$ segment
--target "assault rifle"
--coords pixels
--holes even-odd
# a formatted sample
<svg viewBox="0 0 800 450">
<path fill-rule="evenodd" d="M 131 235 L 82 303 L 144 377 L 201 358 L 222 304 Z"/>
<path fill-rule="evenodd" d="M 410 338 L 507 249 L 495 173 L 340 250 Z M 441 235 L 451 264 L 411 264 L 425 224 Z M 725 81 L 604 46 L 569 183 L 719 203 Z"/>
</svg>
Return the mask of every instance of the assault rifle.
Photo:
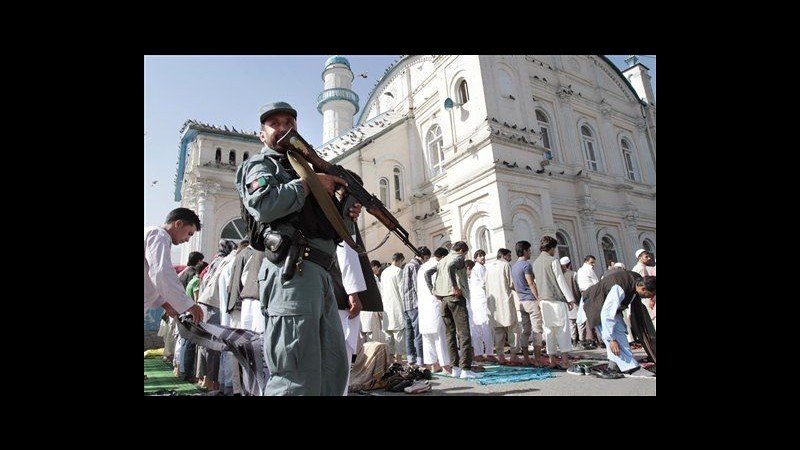
<svg viewBox="0 0 800 450">
<path fill-rule="evenodd" d="M 420 256 L 416 247 L 410 242 L 408 231 L 403 228 L 395 217 L 389 212 L 378 198 L 367 192 L 364 188 L 344 167 L 327 162 L 318 155 L 311 145 L 306 142 L 295 129 L 291 129 L 276 142 L 279 147 L 293 149 L 299 152 L 309 164 L 311 164 L 315 171 L 337 176 L 346 180 L 348 184 L 347 189 L 352 196 L 371 214 L 399 238 L 416 256 Z"/>
</svg>

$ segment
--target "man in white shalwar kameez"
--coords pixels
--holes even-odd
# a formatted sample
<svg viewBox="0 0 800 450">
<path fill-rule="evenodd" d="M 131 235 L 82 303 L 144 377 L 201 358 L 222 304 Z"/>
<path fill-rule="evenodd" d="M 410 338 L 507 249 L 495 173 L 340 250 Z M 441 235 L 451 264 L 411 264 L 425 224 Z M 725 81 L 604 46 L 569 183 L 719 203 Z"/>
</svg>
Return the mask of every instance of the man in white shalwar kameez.
<svg viewBox="0 0 800 450">
<path fill-rule="evenodd" d="M 572 269 L 571 261 L 569 257 L 566 256 L 559 259 L 564 276 L 567 284 L 571 289 L 572 294 L 576 301 L 581 298 L 579 289 L 577 285 L 576 274 Z M 569 309 L 570 333 L 573 347 L 578 346 L 578 329 L 576 321 L 579 307 Z"/>
<path fill-rule="evenodd" d="M 401 290 L 402 280 L 402 268 L 404 261 L 404 255 L 398 252 L 393 255 L 393 264 L 386 268 L 381 275 L 381 290 L 384 309 L 383 329 L 386 333 L 387 342 L 396 362 L 402 364 L 404 363 L 405 347 L 404 335 L 405 333 L 405 319 L 403 315 L 403 306 Z"/>
<path fill-rule="evenodd" d="M 556 346 L 560 350 L 562 358 L 561 368 L 565 370 L 569 367 L 569 354 L 572 350 L 569 323 L 569 311 L 577 307 L 576 301 L 563 275 L 560 262 L 554 256 L 558 243 L 556 239 L 551 236 L 544 236 L 540 241 L 540 254 L 533 264 L 533 270 L 537 285 L 542 316 L 545 341 L 551 367 L 556 367 Z"/>
<path fill-rule="evenodd" d="M 584 311 L 583 293 L 595 284 L 599 283 L 599 278 L 594 270 L 594 266 L 596 263 L 596 258 L 592 255 L 587 255 L 584 259 L 584 263 L 578 270 L 576 274 L 579 290 L 582 294 L 578 308 L 578 313 L 576 319 L 579 332 L 579 338 L 584 349 L 593 349 L 597 347 L 594 344 L 595 335 L 594 330 L 586 326 L 586 317 Z"/>
<path fill-rule="evenodd" d="M 220 321 L 220 325 L 235 328 L 240 327 L 241 311 L 235 309 L 229 313 L 227 310 L 228 298 L 230 290 L 229 288 L 233 273 L 233 261 L 240 250 L 244 248 L 241 241 L 238 247 L 231 252 L 226 258 L 230 258 L 231 262 L 226 265 L 222 271 L 218 280 L 218 284 L 221 314 Z M 242 390 L 240 373 L 237 360 L 230 351 L 222 351 L 220 355 L 219 382 L 220 389 L 225 395 L 242 394 Z"/>
<path fill-rule="evenodd" d="M 500 364 L 507 364 L 504 352 L 506 338 L 511 346 L 509 361 L 514 365 L 522 364 L 517 355 L 521 352 L 520 345 L 520 330 L 518 309 L 515 302 L 510 260 L 511 256 L 511 251 L 502 247 L 497 253 L 497 259 L 487 265 L 486 280 L 487 306 L 490 326 L 493 330 L 495 353 Z"/>
<path fill-rule="evenodd" d="M 469 303 L 471 307 L 470 315 L 469 315 L 473 348 L 476 361 L 484 361 L 489 359 L 493 354 L 493 336 L 492 329 L 489 324 L 487 301 L 485 286 L 486 271 L 485 262 L 485 250 L 479 249 L 473 254 L 474 262 L 474 266 L 470 273 L 469 280 L 469 288 L 470 292 Z"/>
<path fill-rule="evenodd" d="M 360 347 L 359 339 L 361 327 L 360 314 L 362 306 L 357 292 L 367 291 L 367 287 L 358 257 L 358 253 L 346 244 L 336 246 L 337 259 L 342 277 L 342 283 L 348 296 L 349 310 L 338 309 L 344 334 L 347 351 L 350 356 L 351 364 L 355 361 L 355 357 Z M 350 371 L 348 371 L 348 381 L 343 395 L 347 397 L 350 377 Z M 355 241 L 356 235 L 351 236 Z"/>
<path fill-rule="evenodd" d="M 651 275 L 650 271 L 648 269 L 649 266 L 653 266 L 653 259 L 651 253 L 643 249 L 638 249 L 635 253 L 638 262 L 633 266 L 632 271 L 637 273 L 643 277 Z M 650 298 L 641 298 L 642 302 L 645 306 L 652 319 L 655 315 L 653 311 L 653 306 Z M 656 324 L 654 318 L 653 323 L 654 329 Z"/>
<path fill-rule="evenodd" d="M 423 341 L 423 363 L 433 372 L 444 370 L 450 374 L 450 360 L 446 345 L 445 325 L 441 316 L 441 302 L 431 292 L 425 279 L 425 273 L 436 266 L 441 257 L 447 255 L 447 249 L 439 248 L 434 253 L 433 257 L 421 265 L 417 273 L 417 286 L 419 317 L 419 326 Z M 432 279 L 435 283 L 435 273 Z"/>
</svg>

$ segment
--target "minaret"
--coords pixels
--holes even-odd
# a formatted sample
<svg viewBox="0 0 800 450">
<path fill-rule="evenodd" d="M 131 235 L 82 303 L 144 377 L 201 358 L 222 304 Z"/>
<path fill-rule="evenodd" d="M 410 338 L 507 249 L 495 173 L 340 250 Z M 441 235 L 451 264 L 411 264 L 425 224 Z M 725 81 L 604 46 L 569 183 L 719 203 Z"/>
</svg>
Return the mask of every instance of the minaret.
<svg viewBox="0 0 800 450">
<path fill-rule="evenodd" d="M 349 62 L 344 56 L 331 56 L 326 62 L 322 76 L 324 83 L 324 89 L 317 97 L 317 109 L 323 116 L 323 130 L 322 145 L 351 129 L 354 123 L 354 116 L 359 110 L 359 99 L 357 94 L 351 89 L 354 78 Z"/>
<path fill-rule="evenodd" d="M 649 68 L 640 63 L 634 54 L 624 60 L 630 66 L 621 73 L 628 79 L 638 95 L 643 100 L 648 104 L 655 103 L 652 88 L 651 79 L 649 75 Z"/>
</svg>

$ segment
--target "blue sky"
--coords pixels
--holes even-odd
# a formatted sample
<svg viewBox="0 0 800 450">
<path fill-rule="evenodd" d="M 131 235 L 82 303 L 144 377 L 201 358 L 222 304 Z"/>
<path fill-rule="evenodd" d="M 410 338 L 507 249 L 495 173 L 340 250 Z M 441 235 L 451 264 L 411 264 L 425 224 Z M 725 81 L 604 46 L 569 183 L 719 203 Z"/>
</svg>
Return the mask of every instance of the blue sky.
<svg viewBox="0 0 800 450">
<path fill-rule="evenodd" d="M 174 180 L 176 172 L 180 129 L 186 120 L 193 119 L 210 124 L 233 126 L 238 130 L 257 131 L 259 126 L 257 111 L 262 104 L 279 100 L 288 101 L 298 112 L 298 131 L 314 146 L 321 144 L 322 116 L 316 109 L 316 98 L 323 88 L 321 75 L 325 62 L 330 55 L 304 56 L 144 56 L 144 226 L 162 224 L 168 212 L 180 205 L 174 201 Z M 345 55 L 350 62 L 355 78 L 352 89 L 359 95 L 362 110 L 368 94 L 387 68 L 399 55 L 387 56 Z M 654 57 L 640 56 L 640 62 L 649 68 L 655 92 L 656 61 Z M 606 55 L 620 69 L 627 67 L 624 56 Z M 367 78 L 357 76 L 366 72 Z"/>
</svg>

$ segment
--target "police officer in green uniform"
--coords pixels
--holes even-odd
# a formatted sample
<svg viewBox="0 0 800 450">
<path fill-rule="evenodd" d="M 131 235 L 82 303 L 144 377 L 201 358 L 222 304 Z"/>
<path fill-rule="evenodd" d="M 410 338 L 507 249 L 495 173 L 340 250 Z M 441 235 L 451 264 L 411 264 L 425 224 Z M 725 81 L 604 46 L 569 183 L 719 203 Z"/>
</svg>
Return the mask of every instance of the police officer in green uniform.
<svg viewBox="0 0 800 450">
<path fill-rule="evenodd" d="M 260 153 L 243 162 L 236 174 L 237 187 L 246 209 L 261 226 L 261 234 L 266 240 L 266 256 L 260 268 L 259 279 L 260 296 L 266 320 L 264 339 L 264 356 L 270 372 L 264 395 L 343 395 L 347 382 L 349 363 L 330 271 L 336 257 L 336 244 L 341 241 L 325 216 L 306 182 L 298 177 L 277 142 L 289 129 L 296 128 L 297 112 L 286 102 L 274 102 L 260 109 L 260 139 L 265 145 Z M 331 197 L 336 185 L 346 184 L 342 178 L 325 174 L 316 174 Z M 361 205 L 357 203 L 347 214 L 354 220 L 360 215 Z"/>
</svg>

